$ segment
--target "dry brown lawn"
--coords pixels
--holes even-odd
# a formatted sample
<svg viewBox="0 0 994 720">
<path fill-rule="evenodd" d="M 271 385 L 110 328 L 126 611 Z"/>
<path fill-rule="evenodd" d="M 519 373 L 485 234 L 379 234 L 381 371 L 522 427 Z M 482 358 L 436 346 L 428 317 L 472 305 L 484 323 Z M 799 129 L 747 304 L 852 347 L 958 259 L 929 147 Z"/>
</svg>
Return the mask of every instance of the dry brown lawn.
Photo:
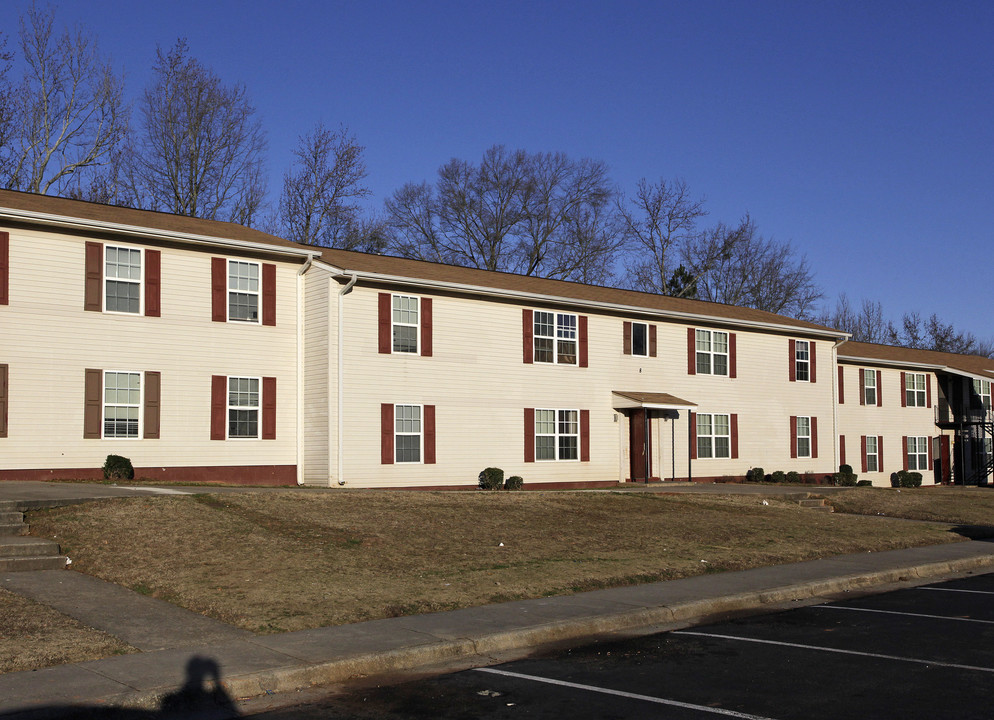
<svg viewBox="0 0 994 720">
<path fill-rule="evenodd" d="M 829 495 L 827 500 L 840 512 L 931 521 L 940 521 L 965 525 L 994 526 L 994 488 L 978 487 L 933 487 L 916 488 L 859 488 Z"/>
<path fill-rule="evenodd" d="M 709 572 L 790 562 L 843 553 L 943 543 L 962 539 L 943 526 L 818 513 L 789 503 L 752 497 L 649 494 L 645 493 L 288 491 L 119 499 L 31 513 L 32 534 L 58 539 L 76 569 L 256 632 L 278 632 L 688 576 Z"/>
<path fill-rule="evenodd" d="M 43 605 L 4 590 L 0 589 L 0 673 L 39 669 L 60 664 L 90 660 L 136 651 L 112 636 L 90 628 Z"/>
</svg>

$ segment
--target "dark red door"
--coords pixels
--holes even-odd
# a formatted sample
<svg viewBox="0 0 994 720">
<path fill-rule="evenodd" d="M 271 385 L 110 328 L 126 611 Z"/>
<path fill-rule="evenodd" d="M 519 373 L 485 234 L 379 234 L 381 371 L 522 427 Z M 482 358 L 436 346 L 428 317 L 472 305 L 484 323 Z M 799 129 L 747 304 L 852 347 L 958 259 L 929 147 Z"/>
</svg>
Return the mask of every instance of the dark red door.
<svg viewBox="0 0 994 720">
<path fill-rule="evenodd" d="M 651 476 L 651 434 L 649 430 L 649 419 L 648 412 L 644 409 L 631 410 L 629 418 L 630 456 L 630 480 L 635 481 L 647 481 Z"/>
</svg>

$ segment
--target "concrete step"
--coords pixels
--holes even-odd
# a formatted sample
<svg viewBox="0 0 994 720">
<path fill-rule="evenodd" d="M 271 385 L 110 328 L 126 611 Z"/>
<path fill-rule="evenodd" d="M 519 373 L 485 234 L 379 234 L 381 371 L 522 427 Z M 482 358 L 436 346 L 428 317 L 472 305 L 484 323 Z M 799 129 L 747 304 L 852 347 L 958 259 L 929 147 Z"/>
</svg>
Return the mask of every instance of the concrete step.
<svg viewBox="0 0 994 720">
<path fill-rule="evenodd" d="M 12 536 L 8 537 L 0 537 L 0 558 L 42 556 L 51 556 L 60 554 L 60 547 L 55 541 L 42 538 L 27 536 Z"/>
<path fill-rule="evenodd" d="M 21 572 L 43 570 L 52 570 L 65 569 L 67 562 L 66 556 L 40 556 L 38 557 L 18 557 L 4 558 L 0 557 L 0 572 Z"/>
<path fill-rule="evenodd" d="M 6 523 L 0 522 L 0 536 L 15 536 L 26 535 L 28 532 L 28 525 L 23 523 Z"/>
<path fill-rule="evenodd" d="M 23 523 L 24 520 L 22 512 L 11 510 L 0 510 L 0 525 L 5 524 L 14 524 Z"/>
<path fill-rule="evenodd" d="M 830 505 L 828 505 L 825 498 L 807 498 L 799 501 L 799 505 L 804 508 L 824 512 L 834 512 L 834 508 Z"/>
</svg>

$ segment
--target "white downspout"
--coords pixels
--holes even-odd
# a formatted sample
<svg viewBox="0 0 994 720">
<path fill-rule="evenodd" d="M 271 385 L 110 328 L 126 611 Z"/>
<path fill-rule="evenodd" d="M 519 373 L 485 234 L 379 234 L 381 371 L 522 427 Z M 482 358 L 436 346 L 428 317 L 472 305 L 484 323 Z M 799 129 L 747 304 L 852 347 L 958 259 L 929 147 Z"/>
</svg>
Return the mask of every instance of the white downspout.
<svg viewBox="0 0 994 720">
<path fill-rule="evenodd" d="M 298 486 L 304 483 L 303 471 L 304 453 L 303 409 L 304 399 L 304 360 L 303 356 L 304 344 L 304 297 L 303 276 L 312 264 L 313 256 L 308 256 L 307 260 L 297 272 L 297 330 L 296 334 L 297 348 L 297 374 L 296 393 L 297 397 L 296 444 L 296 479 Z"/>
<path fill-rule="evenodd" d="M 832 348 L 833 359 L 832 386 L 833 395 L 832 397 L 833 419 L 833 442 L 834 464 L 833 473 L 838 470 L 840 464 L 839 445 L 838 408 L 839 388 L 837 387 L 838 379 L 838 365 L 837 349 L 849 339 L 844 337 L 835 342 Z"/>
<path fill-rule="evenodd" d="M 344 425 L 343 421 L 344 403 L 343 395 L 344 389 L 343 344 L 344 340 L 343 315 L 344 296 L 350 291 L 357 281 L 358 275 L 353 273 L 349 281 L 339 292 L 337 307 L 337 412 L 336 420 L 337 426 L 337 476 L 339 485 L 345 485 L 343 452 L 344 442 Z M 329 486 L 331 486 L 331 480 L 329 476 Z"/>
</svg>

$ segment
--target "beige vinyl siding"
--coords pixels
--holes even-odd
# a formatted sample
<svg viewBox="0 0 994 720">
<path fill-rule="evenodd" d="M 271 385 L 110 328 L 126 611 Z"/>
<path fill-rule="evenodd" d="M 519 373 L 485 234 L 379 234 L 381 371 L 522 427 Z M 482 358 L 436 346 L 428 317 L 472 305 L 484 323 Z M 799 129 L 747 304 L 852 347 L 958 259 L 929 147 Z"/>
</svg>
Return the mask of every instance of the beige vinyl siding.
<svg viewBox="0 0 994 720">
<path fill-rule="evenodd" d="M 109 452 L 129 456 L 135 466 L 293 465 L 296 457 L 296 264 L 265 258 L 276 265 L 277 326 L 211 322 L 211 256 L 234 256 L 161 245 L 161 317 L 83 311 L 84 239 L 45 232 L 13 230 L 11 234 L 11 304 L 3 309 L 4 355 L 10 366 L 11 439 L 0 458 L 0 469 L 100 467 Z M 83 440 L 84 369 L 161 372 L 161 440 Z M 210 441 L 210 404 L 212 375 L 272 376 L 277 378 L 277 439 L 273 441 Z"/>
<path fill-rule="evenodd" d="M 336 297 L 330 272 L 313 265 L 304 275 L 304 406 L 303 421 L 304 439 L 303 480 L 305 484 L 327 485 L 330 477 L 331 443 L 330 433 L 331 399 L 330 387 L 336 380 L 331 374 L 334 369 L 333 362 L 336 350 L 334 339 L 330 335 L 331 314 L 333 301 Z"/>
</svg>

